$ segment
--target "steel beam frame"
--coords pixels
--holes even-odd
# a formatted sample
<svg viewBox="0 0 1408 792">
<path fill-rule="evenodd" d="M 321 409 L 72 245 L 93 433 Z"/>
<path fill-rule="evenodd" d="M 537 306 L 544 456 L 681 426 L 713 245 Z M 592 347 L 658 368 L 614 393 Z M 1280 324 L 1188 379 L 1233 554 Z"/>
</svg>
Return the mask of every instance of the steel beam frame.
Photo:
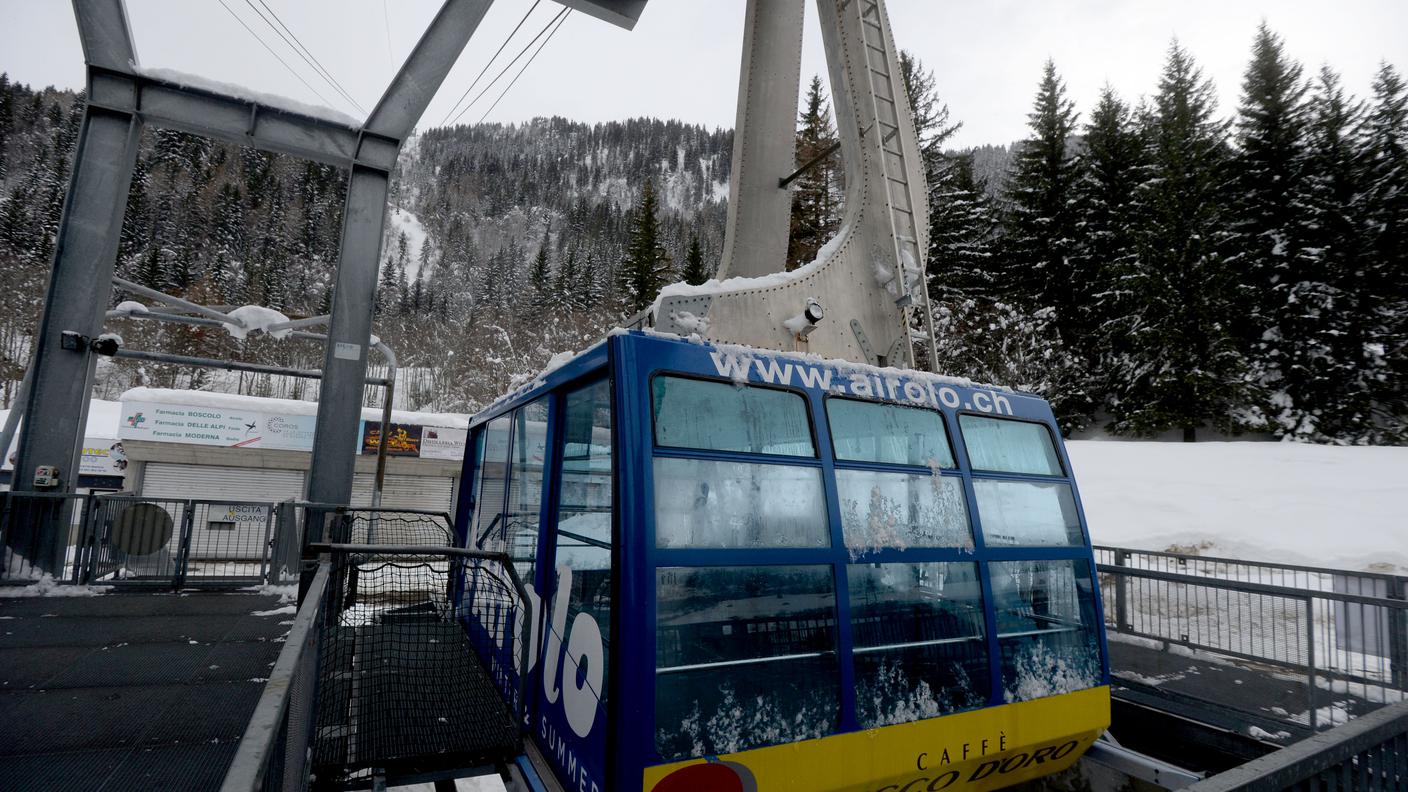
<svg viewBox="0 0 1408 792">
<path fill-rule="evenodd" d="M 360 384 L 366 373 L 367 344 L 371 334 L 375 291 L 391 171 L 353 161 L 350 169 L 335 289 L 324 364 L 325 387 L 321 389 L 307 494 L 309 502 L 350 503 L 362 402 Z M 366 121 L 363 140 L 396 140 L 397 145 L 408 136 L 494 0 L 446 0 L 446 1 Z"/>
<path fill-rule="evenodd" d="M 350 503 L 354 458 L 389 180 L 400 149 L 494 0 L 447 0 L 361 129 L 141 74 L 123 0 L 72 0 L 88 74 L 88 96 L 57 239 L 44 312 L 34 346 L 31 385 L 22 406 L 25 415 L 14 478 L 14 490 L 32 490 L 30 475 L 39 464 L 60 467 L 64 490 L 71 492 L 85 424 L 94 359 L 88 349 L 62 349 L 60 336 L 67 331 L 95 338 L 101 331 L 109 301 L 120 231 L 144 123 L 348 168 L 349 180 L 338 267 L 308 491 L 310 501 Z M 55 530 L 36 565 L 45 571 L 55 569 L 63 537 Z"/>
</svg>

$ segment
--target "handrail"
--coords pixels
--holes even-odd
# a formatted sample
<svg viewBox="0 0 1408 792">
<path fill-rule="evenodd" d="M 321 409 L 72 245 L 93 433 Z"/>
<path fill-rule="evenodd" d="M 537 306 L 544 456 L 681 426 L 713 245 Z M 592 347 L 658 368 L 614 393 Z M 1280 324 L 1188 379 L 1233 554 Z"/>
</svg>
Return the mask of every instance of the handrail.
<svg viewBox="0 0 1408 792">
<path fill-rule="evenodd" d="M 262 788 L 265 771 L 276 747 L 274 744 L 288 711 L 292 682 L 311 631 L 315 628 L 318 614 L 323 602 L 330 574 L 330 562 L 323 560 L 319 564 L 317 571 L 294 620 L 286 640 L 240 742 L 233 760 L 221 786 L 221 792 L 256 792 Z"/>
<path fill-rule="evenodd" d="M 1229 770 L 1186 788 L 1190 792 L 1255 792 L 1285 789 L 1318 773 L 1348 762 L 1360 754 L 1408 733 L 1408 700 L 1385 707 L 1359 717 L 1346 724 L 1305 739 L 1283 749 Z M 1393 781 L 1380 778 L 1379 782 L 1384 789 L 1396 788 Z M 1381 772 L 1393 772 L 1393 768 L 1383 768 L 1381 763 Z M 1361 778 L 1365 768 L 1360 766 Z"/>
<path fill-rule="evenodd" d="M 1323 599 L 1402 610 L 1408 610 L 1408 600 L 1384 598 L 1339 592 L 1304 589 L 1247 581 L 1179 574 L 1119 565 L 1096 564 L 1097 572 L 1158 580 L 1175 583 L 1241 592 L 1262 594 L 1297 600 Z"/>
<path fill-rule="evenodd" d="M 1095 552 L 1104 551 L 1152 556 L 1166 558 L 1269 569 L 1377 579 L 1400 582 L 1408 582 L 1408 576 L 1397 575 L 1390 573 L 1351 570 L 1303 565 L 1190 554 L 1104 545 L 1092 545 Z"/>
</svg>

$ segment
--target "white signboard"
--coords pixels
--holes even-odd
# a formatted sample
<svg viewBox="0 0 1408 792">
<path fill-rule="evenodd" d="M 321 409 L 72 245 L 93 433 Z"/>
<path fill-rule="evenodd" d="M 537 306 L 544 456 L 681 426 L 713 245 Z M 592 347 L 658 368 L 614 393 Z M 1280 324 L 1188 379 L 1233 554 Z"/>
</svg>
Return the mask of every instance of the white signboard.
<svg viewBox="0 0 1408 792">
<path fill-rule="evenodd" d="M 206 523 L 220 522 L 225 523 L 233 523 L 240 527 L 245 527 L 251 525 L 263 526 L 267 522 L 269 515 L 267 506 L 252 504 L 231 504 L 227 505 L 210 505 Z"/>
<path fill-rule="evenodd" d="M 312 451 L 317 416 L 277 414 L 224 407 L 186 406 L 124 400 L 119 434 L 120 440 L 140 440 L 213 446 L 305 451 Z M 423 429 L 420 456 L 424 458 L 460 460 L 464 455 L 467 430 L 428 426 Z"/>
<path fill-rule="evenodd" d="M 462 460 L 464 456 L 467 439 L 467 429 L 462 429 L 426 426 L 422 430 L 420 454 L 420 458 L 433 459 Z"/>
<path fill-rule="evenodd" d="M 139 402 L 122 402 L 122 421 L 119 429 L 120 439 L 129 439 L 231 447 L 257 446 L 262 438 L 260 430 L 261 414 L 256 412 L 209 407 L 191 407 Z"/>
</svg>

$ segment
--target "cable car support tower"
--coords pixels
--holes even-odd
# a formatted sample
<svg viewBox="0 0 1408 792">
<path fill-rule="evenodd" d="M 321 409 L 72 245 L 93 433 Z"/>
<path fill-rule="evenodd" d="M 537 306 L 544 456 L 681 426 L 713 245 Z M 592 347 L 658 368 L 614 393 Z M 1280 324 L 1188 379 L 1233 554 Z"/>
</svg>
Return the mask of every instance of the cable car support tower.
<svg viewBox="0 0 1408 792">
<path fill-rule="evenodd" d="M 725 243 L 717 283 L 703 287 L 669 286 L 644 323 L 666 331 L 765 348 L 806 351 L 862 363 L 916 368 L 914 311 L 919 311 L 932 365 L 935 342 L 925 274 L 928 234 L 927 187 L 917 134 L 883 0 L 818 0 L 817 6 L 832 90 L 845 179 L 844 214 L 838 234 L 823 247 L 817 259 L 790 273 L 784 273 L 791 197 L 787 186 L 794 177 L 794 122 L 798 106 L 804 0 L 750 0 L 747 9 Z"/>
</svg>

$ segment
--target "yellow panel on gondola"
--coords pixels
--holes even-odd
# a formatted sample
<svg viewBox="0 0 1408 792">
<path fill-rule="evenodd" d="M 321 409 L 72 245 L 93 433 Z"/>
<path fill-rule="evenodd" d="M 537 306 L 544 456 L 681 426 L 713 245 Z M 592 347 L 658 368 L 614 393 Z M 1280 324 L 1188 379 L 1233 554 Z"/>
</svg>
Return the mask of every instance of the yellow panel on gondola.
<svg viewBox="0 0 1408 792">
<path fill-rule="evenodd" d="M 712 762 L 694 760 L 646 768 L 643 779 L 645 792 L 908 792 L 997 789 L 1068 768 L 1110 724 L 1110 689 L 1104 686 L 1077 692 L 898 725 L 724 755 Z"/>
</svg>

